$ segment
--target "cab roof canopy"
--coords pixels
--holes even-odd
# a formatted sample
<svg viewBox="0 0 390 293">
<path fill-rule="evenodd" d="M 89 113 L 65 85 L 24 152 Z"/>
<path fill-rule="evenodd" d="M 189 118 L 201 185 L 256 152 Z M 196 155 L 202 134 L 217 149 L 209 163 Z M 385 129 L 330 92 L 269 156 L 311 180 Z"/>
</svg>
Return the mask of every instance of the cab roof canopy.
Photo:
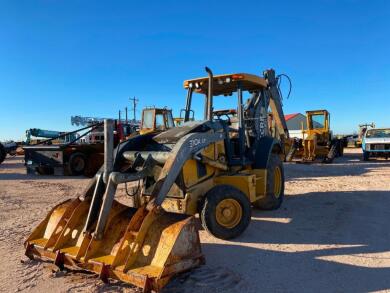
<svg viewBox="0 0 390 293">
<path fill-rule="evenodd" d="M 213 77 L 214 82 L 213 85 L 213 95 L 230 95 L 237 90 L 238 82 L 240 82 L 242 90 L 247 91 L 255 91 L 267 87 L 268 83 L 264 78 L 259 77 L 255 75 L 243 73 L 235 73 L 231 74 L 217 75 Z M 200 93 L 207 94 L 209 78 L 207 77 L 201 77 L 203 78 L 198 78 L 184 81 L 184 89 L 193 88 L 194 92 Z"/>
<path fill-rule="evenodd" d="M 318 114 L 329 113 L 328 111 L 324 109 L 319 109 L 321 110 L 312 110 L 306 111 L 307 116 L 309 114 L 314 115 Z"/>
</svg>

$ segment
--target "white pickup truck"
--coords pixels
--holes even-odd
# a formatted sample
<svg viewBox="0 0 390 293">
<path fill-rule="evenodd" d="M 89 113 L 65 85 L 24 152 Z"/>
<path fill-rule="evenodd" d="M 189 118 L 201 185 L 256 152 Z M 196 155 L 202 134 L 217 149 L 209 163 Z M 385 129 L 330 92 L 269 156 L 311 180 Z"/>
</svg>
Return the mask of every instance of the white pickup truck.
<svg viewBox="0 0 390 293">
<path fill-rule="evenodd" d="M 362 144 L 363 156 L 363 160 L 368 161 L 370 157 L 383 157 L 387 159 L 390 157 L 390 128 L 383 128 L 379 129 L 368 129 L 363 137 Z"/>
</svg>

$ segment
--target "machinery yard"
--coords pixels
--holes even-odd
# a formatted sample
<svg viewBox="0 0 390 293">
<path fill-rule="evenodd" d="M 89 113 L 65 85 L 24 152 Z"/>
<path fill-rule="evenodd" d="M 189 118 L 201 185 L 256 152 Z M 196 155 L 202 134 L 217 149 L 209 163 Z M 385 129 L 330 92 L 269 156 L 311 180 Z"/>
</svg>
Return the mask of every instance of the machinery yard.
<svg viewBox="0 0 390 293">
<path fill-rule="evenodd" d="M 203 1 L 192 3 L 173 1 L 99 1 L 5 1 L 2 6 L 0 37 L 0 168 L 0 292 L 95 292 L 170 293 L 347 292 L 390 292 L 390 131 L 389 116 L 390 68 L 389 63 L 390 1 L 374 1 L 368 5 L 362 1 L 248 1 L 244 2 L 228 1 Z"/>
<path fill-rule="evenodd" d="M 247 230 L 239 237 L 229 241 L 217 239 L 200 228 L 201 248 L 207 263 L 189 273 L 180 274 L 164 288 L 163 292 L 351 292 L 386 291 L 390 289 L 390 230 L 388 226 L 390 199 L 389 183 L 390 173 L 390 162 L 383 159 L 366 162 L 361 161 L 361 149 L 346 149 L 344 155 L 331 165 L 317 163 L 309 164 L 284 163 L 286 182 L 284 203 L 280 209 L 272 211 L 252 210 L 252 219 Z M 51 263 L 30 260 L 24 256 L 24 242 L 35 226 L 42 220 L 52 207 L 68 198 L 73 198 L 83 190 L 89 179 L 82 177 L 62 177 L 26 175 L 22 156 L 7 159 L 0 167 L 0 256 L 2 263 L 0 270 L 0 292 L 14 292 L 26 290 L 33 292 L 141 292 L 139 288 L 114 280 L 108 285 L 99 280 L 98 275 L 56 270 Z M 119 185 L 119 198 L 126 196 Z"/>
</svg>

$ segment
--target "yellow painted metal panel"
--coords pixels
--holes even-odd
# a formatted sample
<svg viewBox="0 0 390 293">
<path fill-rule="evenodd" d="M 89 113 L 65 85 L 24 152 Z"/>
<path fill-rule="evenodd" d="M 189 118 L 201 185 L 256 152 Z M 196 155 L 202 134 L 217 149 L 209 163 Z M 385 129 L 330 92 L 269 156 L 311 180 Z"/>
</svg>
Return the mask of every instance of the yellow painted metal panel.
<svg viewBox="0 0 390 293">
<path fill-rule="evenodd" d="M 252 174 L 237 174 L 239 175 L 225 176 L 219 176 L 214 178 L 214 181 L 216 185 L 220 185 L 224 184 L 233 186 L 235 187 L 244 193 L 250 200 L 252 203 L 256 198 L 256 175 Z"/>
</svg>

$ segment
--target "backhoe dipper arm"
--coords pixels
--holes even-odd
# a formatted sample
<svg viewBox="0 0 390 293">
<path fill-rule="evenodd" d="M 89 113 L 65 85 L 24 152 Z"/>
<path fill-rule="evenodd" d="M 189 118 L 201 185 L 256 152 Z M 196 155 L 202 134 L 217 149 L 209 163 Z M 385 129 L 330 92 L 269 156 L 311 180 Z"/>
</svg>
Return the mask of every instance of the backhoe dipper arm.
<svg viewBox="0 0 390 293">
<path fill-rule="evenodd" d="M 283 111 L 281 97 L 277 86 L 278 80 L 273 69 L 268 70 L 264 71 L 264 77 L 268 82 L 268 90 L 270 97 L 270 102 L 269 100 L 271 110 L 275 119 L 276 124 L 278 128 L 280 134 L 284 134 L 284 138 L 289 138 L 289 134 L 287 125 Z"/>
</svg>

